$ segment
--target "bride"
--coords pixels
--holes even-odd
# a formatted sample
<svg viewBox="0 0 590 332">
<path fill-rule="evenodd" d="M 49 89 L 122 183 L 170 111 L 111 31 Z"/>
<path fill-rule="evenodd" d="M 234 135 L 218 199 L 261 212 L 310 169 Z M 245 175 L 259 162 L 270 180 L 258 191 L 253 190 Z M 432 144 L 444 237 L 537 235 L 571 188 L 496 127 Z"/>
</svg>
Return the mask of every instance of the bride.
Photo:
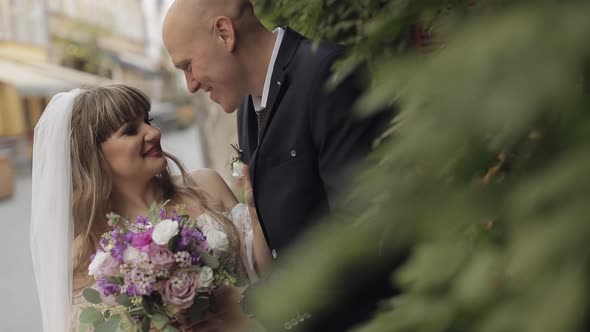
<svg viewBox="0 0 590 332">
<path fill-rule="evenodd" d="M 149 117 L 150 103 L 148 97 L 135 88 L 121 85 L 110 85 L 91 89 L 78 89 L 56 95 L 48 105 L 35 129 L 33 159 L 33 192 L 31 218 L 31 249 L 45 332 L 78 331 L 78 313 L 86 304 L 80 292 L 94 283 L 87 271 L 91 255 L 98 249 L 100 237 L 107 229 L 106 214 L 112 211 L 129 219 L 139 215 L 147 216 L 151 203 L 170 200 L 169 207 L 180 203 L 185 205 L 191 217 L 208 216 L 198 220 L 205 233 L 209 227 L 226 234 L 230 249 L 217 255 L 224 267 L 236 276 L 255 281 L 259 275 L 267 272 L 272 260 L 252 203 L 247 206 L 239 203 L 222 178 L 215 171 L 203 169 L 187 173 L 176 158 L 162 151 L 160 144 L 161 131 L 151 125 Z M 247 323 L 245 315 L 233 312 L 237 326 Z M 171 161 L 181 170 L 181 175 L 173 177 L 168 166 Z"/>
</svg>

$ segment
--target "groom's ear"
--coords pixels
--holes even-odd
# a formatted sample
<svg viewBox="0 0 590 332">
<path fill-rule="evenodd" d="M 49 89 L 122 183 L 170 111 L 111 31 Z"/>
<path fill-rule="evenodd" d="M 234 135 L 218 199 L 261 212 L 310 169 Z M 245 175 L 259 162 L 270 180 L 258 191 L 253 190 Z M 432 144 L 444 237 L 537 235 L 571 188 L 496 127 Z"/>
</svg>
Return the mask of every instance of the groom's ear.
<svg viewBox="0 0 590 332">
<path fill-rule="evenodd" d="M 214 24 L 214 32 L 216 39 L 223 43 L 225 47 L 229 52 L 233 52 L 235 45 L 235 32 L 233 24 L 231 20 L 227 17 L 223 16 L 220 16 L 215 19 Z"/>
</svg>

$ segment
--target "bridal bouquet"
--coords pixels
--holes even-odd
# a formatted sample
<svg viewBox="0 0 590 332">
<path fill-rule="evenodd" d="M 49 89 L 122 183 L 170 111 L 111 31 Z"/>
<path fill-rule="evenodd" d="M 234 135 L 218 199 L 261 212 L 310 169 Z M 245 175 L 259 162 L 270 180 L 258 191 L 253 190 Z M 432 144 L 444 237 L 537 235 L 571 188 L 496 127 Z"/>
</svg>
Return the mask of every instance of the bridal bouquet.
<svg viewBox="0 0 590 332">
<path fill-rule="evenodd" d="M 179 330 L 174 326 L 181 318 L 195 321 L 208 310 L 215 311 L 215 301 L 212 291 L 222 285 L 235 283 L 235 279 L 219 267 L 219 262 L 212 254 L 214 248 L 210 247 L 203 233 L 192 219 L 185 215 L 183 206 L 177 206 L 172 215 L 168 215 L 164 204 L 152 206 L 148 217 L 139 216 L 133 221 L 129 221 L 114 213 L 108 215 L 111 231 L 102 235 L 100 247 L 92 258 L 88 269 L 90 274 L 96 281 L 96 285 L 83 291 L 83 295 L 90 305 L 82 310 L 79 318 L 81 330 L 94 327 L 95 331 L 148 331 L 151 327 L 161 331 L 173 332 Z"/>
</svg>

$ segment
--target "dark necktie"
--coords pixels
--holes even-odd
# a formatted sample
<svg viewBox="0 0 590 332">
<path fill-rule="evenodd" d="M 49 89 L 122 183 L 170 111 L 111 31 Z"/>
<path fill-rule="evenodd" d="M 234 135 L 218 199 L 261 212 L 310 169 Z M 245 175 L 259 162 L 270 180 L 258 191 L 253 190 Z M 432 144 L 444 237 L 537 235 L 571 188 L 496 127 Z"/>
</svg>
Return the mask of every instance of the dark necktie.
<svg viewBox="0 0 590 332">
<path fill-rule="evenodd" d="M 258 111 L 256 111 L 258 127 L 259 130 L 259 132 L 262 127 L 264 123 L 264 113 L 265 109 L 263 108 Z"/>
</svg>

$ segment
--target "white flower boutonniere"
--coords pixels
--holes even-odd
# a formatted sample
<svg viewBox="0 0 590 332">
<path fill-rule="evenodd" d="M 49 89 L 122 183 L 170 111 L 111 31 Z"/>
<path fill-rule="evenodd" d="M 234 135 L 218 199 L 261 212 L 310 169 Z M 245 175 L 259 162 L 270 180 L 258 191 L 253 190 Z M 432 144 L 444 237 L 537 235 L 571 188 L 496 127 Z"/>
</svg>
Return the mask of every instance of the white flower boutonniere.
<svg viewBox="0 0 590 332">
<path fill-rule="evenodd" d="M 244 165 L 243 161 L 242 160 L 243 155 L 243 151 L 237 147 L 232 144 L 230 144 L 235 151 L 236 151 L 237 155 L 233 157 L 232 158 L 230 162 L 232 172 L 232 176 L 233 176 L 240 179 L 244 177 L 243 169 Z"/>
</svg>

